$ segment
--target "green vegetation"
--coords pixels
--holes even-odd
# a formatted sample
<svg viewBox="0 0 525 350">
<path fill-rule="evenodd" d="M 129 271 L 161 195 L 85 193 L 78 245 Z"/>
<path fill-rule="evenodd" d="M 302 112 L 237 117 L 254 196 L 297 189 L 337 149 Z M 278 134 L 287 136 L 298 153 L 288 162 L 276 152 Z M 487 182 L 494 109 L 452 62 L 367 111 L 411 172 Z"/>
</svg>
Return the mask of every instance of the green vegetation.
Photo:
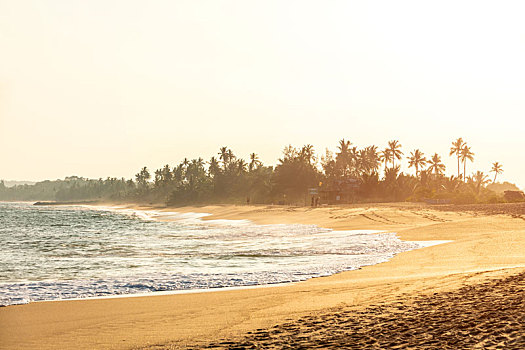
<svg viewBox="0 0 525 350">
<path fill-rule="evenodd" d="M 449 155 L 457 158 L 458 173 L 449 177 L 445 176 L 445 166 L 437 153 L 428 158 L 418 149 L 411 151 L 407 159 L 409 168 L 414 168 L 415 176 L 401 172 L 400 162 L 403 157 L 402 146 L 398 140 L 389 141 L 387 147 L 380 152 L 376 146 L 370 146 L 360 149 L 352 146 L 352 142 L 342 139 L 339 143 L 335 155 L 328 150 L 321 157 L 317 156 L 312 145 L 300 147 L 287 146 L 275 167 L 263 165 L 256 153 L 250 154 L 249 161 L 239 158 L 229 147 L 221 147 L 217 155 L 206 162 L 201 158 L 189 160 L 185 159 L 175 166 L 166 165 L 152 173 L 144 166 L 136 175 L 134 179 L 112 178 L 94 180 L 73 176 L 63 180 L 49 181 L 7 187 L 0 181 L 0 200 L 28 200 L 82 201 L 87 200 L 126 201 L 153 203 L 164 203 L 172 205 L 232 203 L 310 204 L 311 196 L 319 196 L 322 203 L 412 201 L 450 202 L 455 203 L 504 202 L 502 195 L 505 190 L 517 190 L 516 186 L 508 183 L 499 184 L 494 181 L 504 170 L 499 162 L 493 163 L 494 180 L 489 181 L 487 175 L 479 170 L 467 177 L 467 162 L 474 160 L 474 154 L 466 143 L 460 138 L 452 143 Z"/>
<path fill-rule="evenodd" d="M 53 201 L 75 201 L 99 199 L 123 200 L 136 191 L 136 184 L 131 180 L 112 178 L 93 180 L 75 176 L 71 176 L 61 180 L 37 182 L 33 185 L 24 184 L 11 187 L 6 187 L 2 181 L 0 181 L 0 200 L 7 200 L 30 201 L 34 200 Z"/>
</svg>

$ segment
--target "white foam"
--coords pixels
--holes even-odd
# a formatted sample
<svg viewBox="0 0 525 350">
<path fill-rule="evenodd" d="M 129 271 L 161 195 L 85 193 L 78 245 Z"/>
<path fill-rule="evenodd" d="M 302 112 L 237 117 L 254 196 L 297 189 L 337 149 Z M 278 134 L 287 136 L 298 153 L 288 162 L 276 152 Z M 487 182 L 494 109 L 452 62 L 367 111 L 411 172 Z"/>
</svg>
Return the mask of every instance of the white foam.
<svg viewBox="0 0 525 350">
<path fill-rule="evenodd" d="M 151 210 L 146 211 L 115 207 L 85 207 L 81 210 L 63 208 L 59 210 L 22 207 L 28 214 L 37 213 L 38 222 L 23 214 L 16 217 L 23 222 L 10 222 L 11 226 L 2 237 L 8 247 L 24 243 L 18 249 L 4 254 L 11 269 L 19 274 L 17 278 L 0 283 L 0 304 L 15 304 L 41 300 L 54 300 L 131 295 L 150 295 L 154 293 L 176 293 L 294 282 L 350 270 L 387 261 L 398 253 L 449 241 L 402 242 L 394 233 L 374 230 L 334 231 L 311 225 L 256 225 L 247 220 L 203 220 L 209 213 L 185 213 Z M 103 215 L 96 214 L 106 211 Z"/>
</svg>

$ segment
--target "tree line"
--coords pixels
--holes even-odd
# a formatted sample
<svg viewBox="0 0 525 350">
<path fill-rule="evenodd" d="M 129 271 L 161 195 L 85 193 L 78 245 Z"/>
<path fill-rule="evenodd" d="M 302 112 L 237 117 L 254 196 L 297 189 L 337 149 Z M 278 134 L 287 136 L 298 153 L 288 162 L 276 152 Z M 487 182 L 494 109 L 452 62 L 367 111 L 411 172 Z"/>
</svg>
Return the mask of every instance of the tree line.
<svg viewBox="0 0 525 350">
<path fill-rule="evenodd" d="M 444 200 L 456 203 L 495 202 L 504 200 L 498 193 L 505 189 L 518 189 L 513 184 L 496 184 L 497 176 L 504 172 L 500 162 L 494 162 L 490 171 L 495 175 L 492 180 L 481 170 L 467 175 L 467 165 L 473 162 L 475 155 L 470 147 L 461 137 L 452 142 L 449 155 L 457 159 L 457 174 L 446 176 L 441 156 L 436 153 L 428 157 L 419 149 L 412 150 L 407 157 L 409 169 L 414 169 L 414 175 L 402 172 L 401 161 L 404 156 L 401 143 L 397 140 L 389 141 L 386 147 L 380 151 L 375 145 L 359 148 L 346 139 L 339 140 L 335 154 L 328 150 L 319 157 L 310 143 L 301 147 L 286 146 L 276 166 L 265 166 L 255 152 L 246 160 L 238 156 L 228 147 L 221 147 L 217 155 L 206 161 L 202 158 L 184 159 L 175 166 L 166 165 L 152 172 L 145 166 L 131 179 L 120 178 L 90 179 L 74 176 L 60 180 L 39 182 L 33 185 L 22 185 L 7 187 L 0 181 L 0 200 L 46 200 L 69 201 L 94 200 L 147 202 L 174 205 L 225 203 L 247 203 L 304 204 L 307 200 L 308 190 L 314 188 L 320 191 L 341 190 L 341 185 L 351 180 L 355 185 L 352 190 L 351 202 L 364 202 Z"/>
</svg>

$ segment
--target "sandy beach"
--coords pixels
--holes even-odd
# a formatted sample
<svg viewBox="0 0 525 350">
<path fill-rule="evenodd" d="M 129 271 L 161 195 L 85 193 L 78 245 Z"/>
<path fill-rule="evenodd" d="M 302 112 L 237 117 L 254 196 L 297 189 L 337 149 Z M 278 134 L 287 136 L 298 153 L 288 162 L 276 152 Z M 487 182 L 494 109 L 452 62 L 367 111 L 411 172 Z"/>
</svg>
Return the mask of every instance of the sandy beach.
<svg viewBox="0 0 525 350">
<path fill-rule="evenodd" d="M 213 206 L 160 209 L 172 211 L 212 213 L 207 219 L 246 219 L 261 224 L 290 223 L 312 224 L 337 230 L 368 229 L 396 232 L 401 239 L 409 241 L 446 240 L 451 242 L 399 254 L 388 262 L 356 270 L 294 284 L 264 288 L 158 296 L 42 302 L 0 308 L 0 349 L 165 349 L 211 347 L 215 348 L 270 347 L 312 348 L 367 347 L 389 348 L 413 346 L 448 348 L 497 347 L 522 348 L 524 343 L 523 287 L 525 283 L 525 209 L 523 205 L 439 207 L 402 203 L 313 208 L 261 206 Z"/>
</svg>

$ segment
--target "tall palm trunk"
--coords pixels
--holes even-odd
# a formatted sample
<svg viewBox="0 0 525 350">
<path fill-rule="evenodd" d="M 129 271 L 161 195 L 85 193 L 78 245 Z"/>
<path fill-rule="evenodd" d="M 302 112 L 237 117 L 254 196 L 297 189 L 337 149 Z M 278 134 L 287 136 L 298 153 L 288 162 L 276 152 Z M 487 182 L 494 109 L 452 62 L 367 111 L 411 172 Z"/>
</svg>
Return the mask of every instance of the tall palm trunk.
<svg viewBox="0 0 525 350">
<path fill-rule="evenodd" d="M 463 163 L 464 167 L 463 180 L 465 183 L 466 179 L 466 159 Z"/>
</svg>

